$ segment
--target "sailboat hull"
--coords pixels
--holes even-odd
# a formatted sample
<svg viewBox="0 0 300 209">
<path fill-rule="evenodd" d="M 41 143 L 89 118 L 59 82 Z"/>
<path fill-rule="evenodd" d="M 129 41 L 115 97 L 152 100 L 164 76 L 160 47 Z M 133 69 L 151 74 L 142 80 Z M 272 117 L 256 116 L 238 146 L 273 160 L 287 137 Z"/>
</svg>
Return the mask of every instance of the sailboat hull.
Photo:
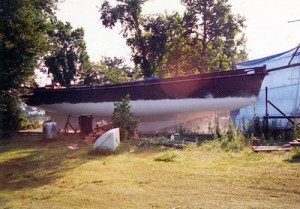
<svg viewBox="0 0 300 209">
<path fill-rule="evenodd" d="M 188 120 L 214 112 L 224 112 L 239 109 L 255 102 L 265 75 L 264 68 L 255 68 L 257 69 L 240 70 L 198 75 L 148 81 L 142 81 L 109 85 L 93 86 L 74 86 L 66 88 L 39 88 L 35 89 L 33 95 L 28 98 L 28 104 L 45 110 L 50 113 L 53 117 L 61 115 L 73 115 L 78 116 L 84 114 L 91 114 L 95 117 L 100 119 L 109 120 L 114 109 L 114 102 L 119 101 L 129 93 L 131 99 L 130 102 L 131 110 L 136 118 L 140 121 L 142 130 L 147 130 L 147 127 L 143 127 L 143 123 L 148 124 L 148 127 L 154 127 L 149 132 L 165 127 L 178 121 Z M 152 124 L 160 124 L 157 126 Z"/>
</svg>

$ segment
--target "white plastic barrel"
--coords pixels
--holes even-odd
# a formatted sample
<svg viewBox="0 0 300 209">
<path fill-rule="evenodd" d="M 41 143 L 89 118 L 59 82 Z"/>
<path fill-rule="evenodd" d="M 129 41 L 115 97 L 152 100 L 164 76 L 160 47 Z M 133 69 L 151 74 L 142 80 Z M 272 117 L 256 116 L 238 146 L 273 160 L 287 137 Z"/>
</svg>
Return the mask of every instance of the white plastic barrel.
<svg viewBox="0 0 300 209">
<path fill-rule="evenodd" d="M 57 135 L 57 127 L 56 122 L 51 121 L 47 121 L 43 123 L 43 129 L 44 139 L 55 139 Z"/>
</svg>

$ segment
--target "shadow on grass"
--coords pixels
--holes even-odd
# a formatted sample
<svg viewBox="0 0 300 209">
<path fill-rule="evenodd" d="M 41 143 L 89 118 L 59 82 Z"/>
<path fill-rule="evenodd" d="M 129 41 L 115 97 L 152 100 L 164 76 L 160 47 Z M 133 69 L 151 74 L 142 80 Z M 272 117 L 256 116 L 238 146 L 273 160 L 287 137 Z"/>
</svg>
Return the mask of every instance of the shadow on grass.
<svg viewBox="0 0 300 209">
<path fill-rule="evenodd" d="M 289 159 L 285 160 L 285 162 L 294 163 L 300 163 L 300 155 L 294 155 Z"/>
<path fill-rule="evenodd" d="M 123 141 L 115 153 L 91 153 L 91 147 L 89 146 L 84 147 L 80 145 L 80 137 L 78 136 L 63 137 L 55 141 L 49 142 L 44 142 L 41 136 L 30 137 L 29 135 L 25 137 L 14 137 L 10 140 L 0 141 L 0 191 L 15 191 L 15 190 L 35 188 L 54 183 L 59 179 L 63 177 L 67 171 L 71 170 L 85 163 L 90 160 L 96 159 L 100 159 L 108 154 L 111 155 L 119 155 L 125 153 L 130 153 L 138 155 L 143 154 L 152 154 L 163 150 L 166 148 L 156 147 L 138 147 L 138 141 Z M 68 149 L 68 146 L 73 144 L 79 144 L 79 149 L 73 150 Z M 93 156 L 100 154 L 100 157 Z"/>
<path fill-rule="evenodd" d="M 163 151 L 168 150 L 169 148 L 161 146 L 162 145 L 154 145 L 150 144 L 144 145 L 141 146 L 140 144 L 141 140 L 124 140 L 123 142 L 122 140 L 119 146 L 115 151 L 111 151 L 106 149 L 98 149 L 94 150 L 91 148 L 88 152 L 89 155 L 92 156 L 97 156 L 101 157 L 110 156 L 110 155 L 115 156 L 120 155 L 125 153 L 129 153 L 137 155 L 150 154 L 159 153 Z"/>
<path fill-rule="evenodd" d="M 78 143 L 79 138 L 73 136 L 73 138 L 67 137 L 60 138 L 60 139 L 53 142 L 46 142 L 42 141 L 41 137 L 15 137 L 8 141 L 0 141 L 0 190 L 16 190 L 24 188 L 33 188 L 52 183 L 63 175 L 64 172 L 82 164 L 88 160 L 87 153 L 87 148 L 81 148 L 74 151 L 67 148 L 69 144 Z M 71 159 L 77 159 L 75 160 L 70 160 Z"/>
<path fill-rule="evenodd" d="M 297 147 L 293 149 L 292 152 L 291 157 L 289 159 L 285 160 L 285 162 L 294 163 L 300 163 L 300 148 L 298 147 Z"/>
</svg>

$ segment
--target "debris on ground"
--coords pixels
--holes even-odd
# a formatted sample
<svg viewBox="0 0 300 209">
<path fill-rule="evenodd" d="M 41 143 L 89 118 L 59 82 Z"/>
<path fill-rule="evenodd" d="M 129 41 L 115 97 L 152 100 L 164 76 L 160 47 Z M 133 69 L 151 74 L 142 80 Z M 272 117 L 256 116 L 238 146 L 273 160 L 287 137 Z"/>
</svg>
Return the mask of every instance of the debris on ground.
<svg viewBox="0 0 300 209">
<path fill-rule="evenodd" d="M 91 144 L 95 143 L 96 140 L 101 136 L 108 131 L 113 128 L 112 124 L 106 121 L 103 120 L 96 123 L 96 127 L 94 128 L 92 132 L 91 132 L 86 136 L 84 138 L 83 142 L 87 144 Z"/>
<path fill-rule="evenodd" d="M 160 136 L 160 137 L 151 138 L 141 139 L 140 143 L 137 145 L 140 147 L 160 146 L 166 147 L 169 148 L 183 149 L 184 148 L 188 145 L 187 144 L 193 143 L 197 143 L 197 141 L 193 142 L 187 141 L 183 139 L 175 137 L 171 137 L 169 138 L 164 136 Z"/>
<path fill-rule="evenodd" d="M 73 150 L 77 150 L 79 148 L 79 144 L 72 144 L 68 146 L 68 149 Z"/>
</svg>

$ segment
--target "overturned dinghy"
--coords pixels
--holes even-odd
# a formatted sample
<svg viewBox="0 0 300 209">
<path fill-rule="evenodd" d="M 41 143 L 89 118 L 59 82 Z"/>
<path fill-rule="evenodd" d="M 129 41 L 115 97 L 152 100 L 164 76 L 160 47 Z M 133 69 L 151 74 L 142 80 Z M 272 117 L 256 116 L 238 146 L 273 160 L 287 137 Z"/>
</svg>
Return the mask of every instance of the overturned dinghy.
<svg viewBox="0 0 300 209">
<path fill-rule="evenodd" d="M 97 139 L 93 146 L 93 150 L 101 149 L 105 150 L 114 151 L 116 150 L 120 143 L 120 133 L 119 128 L 115 128 L 108 131 L 101 136 Z"/>
</svg>

